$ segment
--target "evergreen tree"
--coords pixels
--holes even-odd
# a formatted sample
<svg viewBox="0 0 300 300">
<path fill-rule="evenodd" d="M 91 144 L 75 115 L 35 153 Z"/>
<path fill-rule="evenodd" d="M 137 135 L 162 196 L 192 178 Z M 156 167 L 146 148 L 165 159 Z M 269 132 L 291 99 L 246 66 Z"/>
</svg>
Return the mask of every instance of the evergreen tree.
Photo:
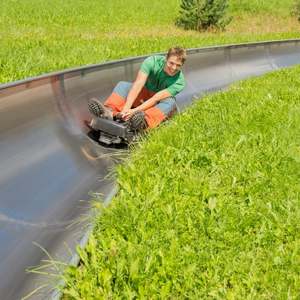
<svg viewBox="0 0 300 300">
<path fill-rule="evenodd" d="M 180 7 L 180 14 L 176 21 L 176 25 L 177 25 L 186 29 L 191 29 L 200 31 L 205 30 L 209 28 L 214 28 L 223 29 L 227 26 L 232 19 L 226 15 L 228 7 L 228 0 L 182 0 Z"/>
<path fill-rule="evenodd" d="M 294 0 L 293 6 L 291 12 L 293 16 L 297 17 L 298 21 L 300 21 L 300 0 Z"/>
</svg>

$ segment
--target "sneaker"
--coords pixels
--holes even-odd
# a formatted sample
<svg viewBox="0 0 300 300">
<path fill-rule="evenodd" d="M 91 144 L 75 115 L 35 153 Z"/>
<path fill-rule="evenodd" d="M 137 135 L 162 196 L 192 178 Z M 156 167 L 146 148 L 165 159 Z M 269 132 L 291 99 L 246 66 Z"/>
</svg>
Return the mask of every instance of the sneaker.
<svg viewBox="0 0 300 300">
<path fill-rule="evenodd" d="M 145 115 L 144 112 L 140 111 L 139 111 L 135 113 L 134 113 L 132 117 L 130 118 L 129 123 L 129 128 L 134 131 L 139 131 L 143 130 L 147 128 L 147 124 L 145 119 Z"/>
<path fill-rule="evenodd" d="M 101 117 L 113 120 L 113 115 L 112 111 L 103 105 L 99 100 L 95 98 L 91 98 L 88 102 L 89 111 L 94 115 L 97 117 Z"/>
</svg>

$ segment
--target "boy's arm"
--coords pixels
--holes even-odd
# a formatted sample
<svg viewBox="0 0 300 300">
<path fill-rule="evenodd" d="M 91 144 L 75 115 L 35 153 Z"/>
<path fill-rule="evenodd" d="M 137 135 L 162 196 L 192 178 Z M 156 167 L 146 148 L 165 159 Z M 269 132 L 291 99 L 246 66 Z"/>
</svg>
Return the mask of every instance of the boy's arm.
<svg viewBox="0 0 300 300">
<path fill-rule="evenodd" d="M 165 90 L 160 91 L 155 94 L 150 98 L 142 104 L 137 107 L 136 108 L 127 110 L 123 115 L 124 119 L 126 120 L 130 119 L 133 114 L 138 111 L 144 111 L 151 107 L 153 107 L 158 102 L 162 100 L 173 96 L 172 95 L 167 89 L 163 89 Z"/>
<path fill-rule="evenodd" d="M 160 101 L 167 98 L 172 97 L 171 93 L 166 89 L 165 89 L 161 91 L 160 91 L 155 94 L 150 98 L 142 104 L 135 108 L 134 111 L 144 111 L 149 108 L 154 106 Z"/>
</svg>

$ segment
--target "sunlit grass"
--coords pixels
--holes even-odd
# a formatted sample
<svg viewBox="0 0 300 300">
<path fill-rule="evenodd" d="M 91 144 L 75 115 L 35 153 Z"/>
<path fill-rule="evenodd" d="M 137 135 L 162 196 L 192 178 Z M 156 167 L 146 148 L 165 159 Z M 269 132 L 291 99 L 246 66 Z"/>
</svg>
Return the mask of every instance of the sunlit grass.
<svg viewBox="0 0 300 300">
<path fill-rule="evenodd" d="M 291 11 L 291 7 L 293 6 L 295 1 L 291 0 L 229 0 L 230 7 L 230 11 L 234 14 L 240 14 L 241 12 L 245 12 L 249 13 L 254 14 L 266 13 L 279 16 L 289 16 Z"/>
<path fill-rule="evenodd" d="M 299 68 L 269 74 L 262 79 L 249 80 L 244 83 L 233 85 L 228 92 L 207 97 L 154 132 L 133 151 L 130 161 L 118 168 L 119 195 L 97 220 L 94 231 L 86 248 L 78 250 L 81 260 L 80 268 L 70 267 L 64 276 L 66 280 L 65 297 L 78 299 L 129 298 L 254 299 L 295 299 L 299 298 L 300 256 L 299 216 L 300 138 L 299 133 L 300 93 Z M 254 1 L 232 0 L 230 10 L 235 18 L 225 32 L 200 33 L 180 30 L 173 25 L 178 9 L 178 1 L 135 0 L 97 1 L 70 0 L 60 1 L 25 0 L 19 1 L 8 0 L 1 4 L 0 17 L 0 82 L 7 82 L 55 70 L 131 56 L 163 51 L 172 45 L 191 47 L 299 37 L 298 23 L 290 15 L 291 0 Z"/>
<path fill-rule="evenodd" d="M 300 66 L 234 85 L 227 91 L 206 97 L 164 126 L 154 132 L 134 150 L 128 162 L 118 168 L 118 180 L 120 191 L 112 203 L 97 220 L 95 229 L 85 250 L 80 250 L 81 265 L 68 271 L 64 299 L 137 298 L 160 299 L 164 298 L 183 299 L 297 299 L 300 294 L 299 282 L 300 270 L 300 183 L 300 117 Z"/>
<path fill-rule="evenodd" d="M 106 61 L 121 58 L 164 51 L 173 45 L 181 45 L 188 48 L 212 45 L 276 39 L 300 38 L 299 25 L 296 19 L 289 14 L 293 0 L 277 1 L 255 1 L 231 0 L 231 13 L 235 17 L 225 32 L 212 32 L 200 33 L 192 31 L 184 31 L 174 26 L 174 21 L 178 13 L 179 0 L 164 1 L 150 0 L 141 1 L 137 0 L 128 1 L 122 0 L 109 1 L 55 0 L 51 1 L 33 0 L 18 1 L 8 0 L 2 3 L 0 13 L 0 83 L 16 80 L 61 69 Z"/>
</svg>

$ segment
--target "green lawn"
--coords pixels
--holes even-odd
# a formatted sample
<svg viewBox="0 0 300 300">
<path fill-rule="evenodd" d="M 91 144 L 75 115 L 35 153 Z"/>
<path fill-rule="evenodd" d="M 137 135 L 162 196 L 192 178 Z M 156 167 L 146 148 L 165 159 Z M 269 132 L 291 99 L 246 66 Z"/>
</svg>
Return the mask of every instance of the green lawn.
<svg viewBox="0 0 300 300">
<path fill-rule="evenodd" d="M 291 7 L 294 5 L 295 1 L 291 0 L 229 0 L 230 8 L 230 10 L 233 14 L 238 15 L 241 13 L 245 13 L 245 12 L 257 14 L 255 13 L 264 13 L 271 14 L 279 16 L 289 16 L 291 11 Z"/>
<path fill-rule="evenodd" d="M 274 0 L 257 1 L 235 0 L 230 0 L 230 11 L 234 18 L 225 32 L 213 32 L 201 33 L 190 31 L 184 31 L 174 26 L 174 21 L 178 13 L 179 0 L 162 1 L 156 0 L 116 0 L 112 1 L 96 0 L 85 1 L 81 0 L 54 0 L 50 1 L 36 0 L 25 0 L 21 1 L 7 0 L 1 4 L 0 17 L 0 82 L 3 83 L 61 69 L 106 61 L 125 57 L 164 51 L 173 45 L 181 45 L 188 48 L 212 45 L 276 39 L 299 38 L 299 24 L 295 17 L 289 16 L 293 0 L 278 1 Z"/>
<path fill-rule="evenodd" d="M 233 85 L 227 91 L 206 97 L 172 120 L 166 125 L 152 132 L 147 140 L 141 143 L 133 152 L 129 160 L 117 169 L 120 191 L 109 207 L 102 210 L 102 215 L 97 218 L 94 231 L 85 250 L 79 250 L 81 261 L 79 268 L 71 267 L 66 275 L 65 299 L 252 299 L 300 299 L 300 185 L 299 181 L 300 175 L 300 66 Z"/>
<path fill-rule="evenodd" d="M 88 244 L 84 250 L 79 250 L 81 262 L 79 268 L 71 267 L 66 274 L 65 299 L 129 299 L 133 298 L 168 299 L 300 299 L 300 225 L 299 187 L 300 165 L 300 87 L 299 66 L 234 85 L 228 91 L 207 97 L 150 134 L 133 152 L 129 160 L 117 169 L 120 191 L 107 209 L 102 209 Z M 181 45 L 188 48 L 212 45 L 276 39 L 299 38 L 299 22 L 289 14 L 293 0 L 230 0 L 230 11 L 234 18 L 225 32 L 210 32 L 202 33 L 180 30 L 173 25 L 177 14 L 179 1 L 137 0 L 91 1 L 75 0 L 25 0 L 21 1 L 7 0 L 1 4 L 0 17 L 0 82 L 7 82 L 56 70 L 131 56 L 163 51 L 173 45 Z"/>
</svg>

